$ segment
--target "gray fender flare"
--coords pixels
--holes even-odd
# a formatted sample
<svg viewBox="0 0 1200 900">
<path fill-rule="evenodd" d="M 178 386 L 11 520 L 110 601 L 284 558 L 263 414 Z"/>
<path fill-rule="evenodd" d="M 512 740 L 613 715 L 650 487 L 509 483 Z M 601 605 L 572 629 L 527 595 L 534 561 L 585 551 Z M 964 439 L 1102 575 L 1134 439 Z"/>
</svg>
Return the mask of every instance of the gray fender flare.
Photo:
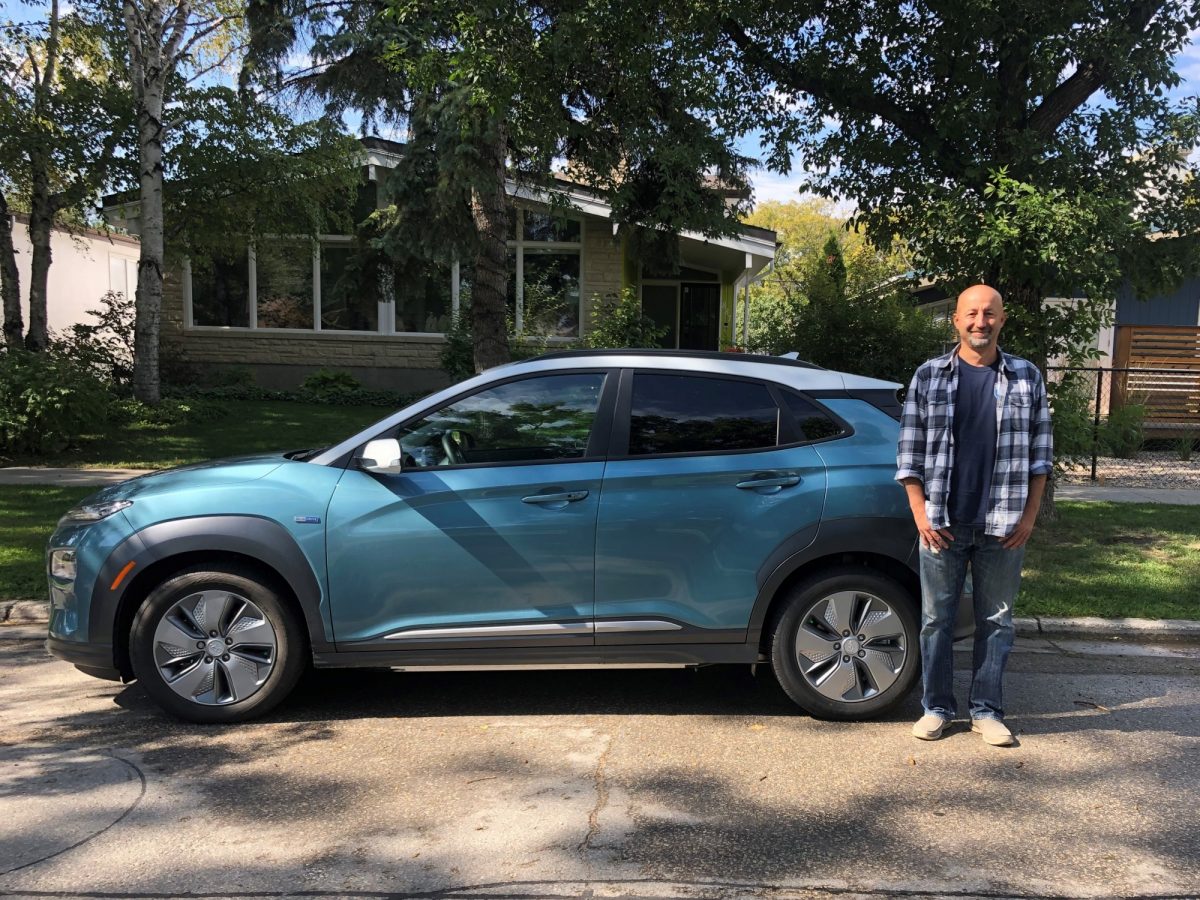
<svg viewBox="0 0 1200 900">
<path fill-rule="evenodd" d="M 912 518 L 874 517 L 852 517 L 823 521 L 812 538 L 803 547 L 797 547 L 795 538 L 781 545 L 767 560 L 758 572 L 758 591 L 751 615 L 746 641 L 756 647 L 760 642 L 767 615 L 777 591 L 791 575 L 815 560 L 847 554 L 869 554 L 887 559 L 904 567 L 916 577 L 918 573 L 916 549 L 917 532 Z"/>
<path fill-rule="evenodd" d="M 181 554 L 208 551 L 236 553 L 260 562 L 274 570 L 288 585 L 299 602 L 313 651 L 319 652 L 333 648 L 325 624 L 321 602 L 322 594 L 317 575 L 292 536 L 278 523 L 265 518 L 245 515 L 220 515 L 178 519 L 154 524 L 130 536 L 112 552 L 101 569 L 93 592 L 89 624 L 89 639 L 94 642 L 118 644 L 114 630 L 125 594 L 138 575 L 159 561 Z M 108 588 L 131 561 L 136 564 L 115 592 Z"/>
</svg>

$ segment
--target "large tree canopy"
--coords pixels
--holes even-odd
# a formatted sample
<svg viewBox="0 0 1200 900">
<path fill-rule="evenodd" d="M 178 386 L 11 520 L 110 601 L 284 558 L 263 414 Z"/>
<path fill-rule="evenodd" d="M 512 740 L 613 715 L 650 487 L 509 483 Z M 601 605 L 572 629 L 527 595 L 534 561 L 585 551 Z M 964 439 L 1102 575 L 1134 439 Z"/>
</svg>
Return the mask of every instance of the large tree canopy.
<svg viewBox="0 0 1200 900">
<path fill-rule="evenodd" d="M 762 203 L 746 221 L 775 230 L 779 241 L 774 267 L 750 289 L 748 350 L 773 354 L 795 351 L 804 359 L 829 368 L 906 383 L 919 363 L 940 352 L 953 333 L 946 325 L 915 308 L 909 298 L 912 285 L 910 256 L 902 243 L 883 250 L 872 245 L 863 232 L 846 229 L 846 220 L 828 201 L 813 200 Z"/>
<path fill-rule="evenodd" d="M 953 4 L 929 1 L 832 4 L 790 0 L 741 0 L 709 6 L 688 21 L 725 75 L 724 122 L 763 132 L 769 165 L 785 172 L 798 152 L 812 191 L 856 202 L 858 221 L 880 242 L 896 234 L 908 239 L 919 269 L 956 287 L 982 278 L 1000 287 L 1010 306 L 1007 345 L 1041 363 L 1092 333 L 1123 276 L 1147 290 L 1177 278 L 1200 259 L 1200 183 L 1188 158 L 1200 135 L 1196 104 L 1171 102 L 1167 93 L 1180 83 L 1172 61 L 1200 20 L 1195 4 L 1186 0 L 1081 0 L 1049 4 L 1036 0 L 979 0 Z M 1042 303 L 1046 296 L 1087 296 L 1071 317 Z"/>
<path fill-rule="evenodd" d="M 5 344 L 42 351 L 48 344 L 47 287 L 51 255 L 51 233 L 54 226 L 86 224 L 93 216 L 95 197 L 112 176 L 117 150 L 127 140 L 132 118 L 124 99 L 127 89 L 122 62 L 114 51 L 112 23 L 94 8 L 76 8 L 51 0 L 47 6 L 30 8 L 28 21 L 0 25 L 0 291 L 3 295 Z M 17 210 L 28 214 L 31 245 L 28 333 L 22 337 L 23 322 L 9 214 Z"/>
<path fill-rule="evenodd" d="M 730 149 L 730 138 L 704 114 L 715 106 L 720 82 L 712 69 L 695 66 L 691 48 L 666 39 L 666 13 L 649 9 L 632 17 L 625 3 L 574 1 L 550 4 L 517 0 L 484 3 L 473 0 L 333 0 L 252 0 L 250 17 L 258 48 L 256 78 L 268 77 L 302 38 L 310 43 L 312 66 L 293 75 L 290 83 L 323 97 L 333 112 L 355 107 L 369 118 L 402 122 L 408 128 L 408 150 L 393 183 L 395 203 L 378 239 L 398 253 L 475 255 L 472 307 L 476 367 L 482 368 L 508 360 L 505 313 L 508 180 L 538 192 L 553 189 L 556 170 L 562 167 L 607 197 L 621 226 L 671 234 L 688 227 L 714 235 L 736 227 L 736 214 L 711 187 L 713 177 L 739 184 L 745 161 Z"/>
</svg>

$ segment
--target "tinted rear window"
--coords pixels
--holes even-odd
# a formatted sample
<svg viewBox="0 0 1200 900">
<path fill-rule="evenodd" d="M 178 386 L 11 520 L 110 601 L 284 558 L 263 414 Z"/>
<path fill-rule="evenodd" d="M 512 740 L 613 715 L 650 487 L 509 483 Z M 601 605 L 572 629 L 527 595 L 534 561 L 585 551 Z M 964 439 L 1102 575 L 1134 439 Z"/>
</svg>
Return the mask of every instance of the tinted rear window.
<svg viewBox="0 0 1200 900">
<path fill-rule="evenodd" d="M 783 398 L 796 423 L 801 439 L 809 442 L 840 436 L 846 430 L 818 404 L 800 395 L 787 391 L 782 391 Z"/>
<path fill-rule="evenodd" d="M 756 382 L 693 376 L 636 373 L 633 380 L 629 454 L 634 455 L 710 452 L 771 448 L 777 444 L 779 411 L 766 386 Z"/>
</svg>

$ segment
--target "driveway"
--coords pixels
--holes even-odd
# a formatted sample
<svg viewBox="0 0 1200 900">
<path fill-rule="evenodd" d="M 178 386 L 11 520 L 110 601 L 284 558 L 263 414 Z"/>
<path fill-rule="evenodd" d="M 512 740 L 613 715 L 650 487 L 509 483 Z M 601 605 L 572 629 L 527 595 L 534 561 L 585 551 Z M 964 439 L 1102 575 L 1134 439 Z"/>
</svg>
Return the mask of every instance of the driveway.
<svg viewBox="0 0 1200 900">
<path fill-rule="evenodd" d="M 1200 895 L 1200 650 L 1189 645 L 1122 656 L 1124 645 L 1021 641 L 1010 666 L 1008 701 L 1021 746 L 991 749 L 960 725 L 942 742 L 920 744 L 907 734 L 920 709 L 915 695 L 889 720 L 856 724 L 819 722 L 794 711 L 771 683 L 744 670 L 399 674 L 373 671 L 317 673 L 270 719 L 236 727 L 195 727 L 163 719 L 138 687 L 92 680 L 47 657 L 36 641 L 0 641 L 0 896 L 279 896 L 576 897 L 1112 896 L 1175 897 Z"/>
</svg>

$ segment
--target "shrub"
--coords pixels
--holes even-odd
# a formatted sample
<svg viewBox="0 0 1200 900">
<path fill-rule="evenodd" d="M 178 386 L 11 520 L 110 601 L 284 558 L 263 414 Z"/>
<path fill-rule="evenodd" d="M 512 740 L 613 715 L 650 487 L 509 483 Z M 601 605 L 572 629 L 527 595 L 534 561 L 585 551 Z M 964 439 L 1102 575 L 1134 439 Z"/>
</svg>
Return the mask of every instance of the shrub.
<svg viewBox="0 0 1200 900">
<path fill-rule="evenodd" d="M 1176 452 L 1180 460 L 1184 462 L 1189 462 L 1196 449 L 1197 442 L 1200 441 L 1200 434 L 1191 430 L 1178 439 L 1175 446 Z"/>
<path fill-rule="evenodd" d="M 331 403 L 344 402 L 343 398 L 363 391 L 363 386 L 354 376 L 345 371 L 322 368 L 304 378 L 301 387 L 301 392 L 312 396 L 322 402 Z"/>
<path fill-rule="evenodd" d="M 97 318 L 97 324 L 74 324 L 66 334 L 56 339 L 55 350 L 89 369 L 101 380 L 123 389 L 128 387 L 132 382 L 135 313 L 134 300 L 121 292 L 109 291 L 100 298 L 100 308 L 87 310 L 88 314 Z"/>
<path fill-rule="evenodd" d="M 198 398 L 179 399 L 173 398 L 163 398 L 157 406 L 151 406 L 131 398 L 117 401 L 111 406 L 110 421 L 121 424 L 133 424 L 163 428 L 185 424 L 212 421 L 229 415 L 229 407 L 214 400 Z"/>
<path fill-rule="evenodd" d="M 453 316 L 450 325 L 445 334 L 445 344 L 440 353 L 439 361 L 442 368 L 455 383 L 475 375 L 473 342 L 470 325 L 470 309 L 464 302 L 458 313 Z"/>
<path fill-rule="evenodd" d="M 1089 463 L 1096 446 L 1096 434 L 1089 385 L 1075 372 L 1067 372 L 1061 382 L 1050 385 L 1055 462 L 1060 468 Z"/>
<path fill-rule="evenodd" d="M 609 295 L 602 299 L 593 294 L 589 327 L 584 343 L 587 347 L 597 349 L 658 348 L 668 329 L 660 326 L 642 311 L 640 299 L 633 288 L 624 288 L 619 296 Z"/>
<path fill-rule="evenodd" d="M 111 398 L 106 386 L 86 363 L 66 355 L 56 348 L 38 354 L 11 348 L 0 352 L 0 450 L 13 453 L 39 454 L 58 451 L 68 446 L 80 436 L 103 425 L 107 417 Z"/>
<path fill-rule="evenodd" d="M 1132 459 L 1137 457 L 1144 441 L 1144 422 L 1146 413 L 1145 406 L 1139 403 L 1128 403 L 1112 409 L 1100 432 L 1099 441 L 1101 452 L 1105 455 L 1123 459 Z"/>
</svg>

